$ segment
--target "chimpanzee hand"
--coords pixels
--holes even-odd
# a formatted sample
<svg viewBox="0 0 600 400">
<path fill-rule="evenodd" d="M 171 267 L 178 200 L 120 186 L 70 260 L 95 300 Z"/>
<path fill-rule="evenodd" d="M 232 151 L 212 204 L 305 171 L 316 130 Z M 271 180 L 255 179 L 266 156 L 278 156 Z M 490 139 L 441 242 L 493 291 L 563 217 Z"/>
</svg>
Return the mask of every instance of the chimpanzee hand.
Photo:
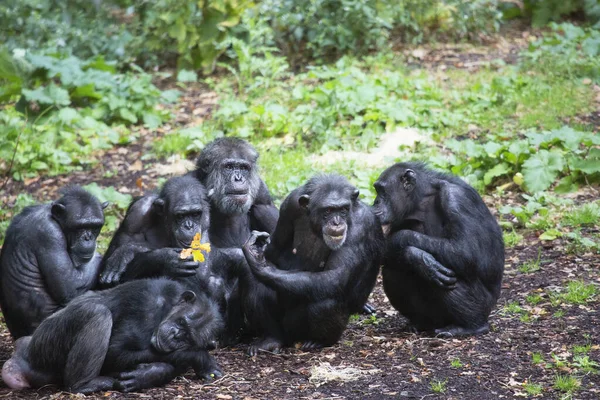
<svg viewBox="0 0 600 400">
<path fill-rule="evenodd" d="M 455 288 L 457 280 L 455 272 L 441 264 L 429 253 L 415 247 L 410 246 L 405 249 L 405 257 L 417 272 L 425 279 L 433 283 L 442 288 L 450 290 Z"/>
<path fill-rule="evenodd" d="M 156 363 L 140 364 L 133 370 L 120 373 L 116 377 L 117 381 L 115 385 L 115 389 L 125 392 L 131 392 L 162 385 L 168 383 L 175 375 L 175 367 L 167 363 L 157 362 Z"/>
<path fill-rule="evenodd" d="M 191 255 L 185 259 L 181 259 L 180 256 L 181 249 L 171 248 L 164 248 L 151 251 L 152 257 L 156 257 L 156 260 L 163 266 L 162 273 L 167 276 L 174 278 L 178 278 L 187 277 L 195 275 L 200 264 L 194 261 Z"/>
<path fill-rule="evenodd" d="M 262 266 L 267 263 L 264 254 L 266 247 L 270 242 L 270 235 L 265 232 L 252 231 L 251 235 L 242 248 L 248 264 L 252 267 Z"/>
<path fill-rule="evenodd" d="M 210 368 L 206 369 L 207 368 L 196 370 L 195 372 L 197 377 L 204 380 L 211 381 L 223 377 L 223 373 L 219 367 L 213 364 Z"/>
</svg>

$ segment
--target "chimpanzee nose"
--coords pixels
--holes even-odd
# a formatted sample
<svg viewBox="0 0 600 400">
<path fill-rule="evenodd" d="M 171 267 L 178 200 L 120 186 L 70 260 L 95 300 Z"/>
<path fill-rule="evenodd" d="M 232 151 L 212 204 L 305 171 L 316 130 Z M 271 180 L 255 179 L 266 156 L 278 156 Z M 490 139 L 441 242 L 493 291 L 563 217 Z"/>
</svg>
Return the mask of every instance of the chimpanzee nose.
<svg viewBox="0 0 600 400">
<path fill-rule="evenodd" d="M 85 232 L 83 238 L 86 241 L 91 241 L 93 239 L 92 236 L 91 232 L 87 231 L 89 232 Z"/>
<path fill-rule="evenodd" d="M 235 172 L 234 176 L 234 180 L 237 182 L 241 182 L 243 178 L 241 174 L 242 173 L 236 172 Z"/>
<path fill-rule="evenodd" d="M 187 230 L 191 230 L 193 228 L 193 224 L 192 221 L 188 220 L 186 220 L 184 224 L 184 226 Z"/>
</svg>

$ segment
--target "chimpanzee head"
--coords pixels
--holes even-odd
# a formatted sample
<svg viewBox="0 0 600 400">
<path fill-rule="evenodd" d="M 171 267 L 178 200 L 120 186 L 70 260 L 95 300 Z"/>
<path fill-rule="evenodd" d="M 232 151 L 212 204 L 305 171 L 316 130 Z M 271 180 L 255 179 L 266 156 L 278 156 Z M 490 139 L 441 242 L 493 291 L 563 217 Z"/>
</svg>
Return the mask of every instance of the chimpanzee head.
<svg viewBox="0 0 600 400">
<path fill-rule="evenodd" d="M 96 240 L 104 223 L 103 209 L 109 206 L 107 202 L 101 204 L 96 197 L 92 195 L 78 186 L 72 186 L 67 188 L 62 192 L 63 196 L 58 200 L 52 203 L 51 208 L 51 214 L 53 219 L 59 224 L 67 242 L 67 250 L 73 263 L 77 266 L 79 266 L 89 261 L 94 256 L 96 248 Z"/>
<path fill-rule="evenodd" d="M 389 227 L 403 222 L 405 218 L 415 212 L 422 197 L 425 184 L 429 179 L 427 172 L 423 164 L 418 163 L 397 163 L 384 171 L 374 184 L 377 195 L 373 206 L 373 210 L 380 220 L 383 227 Z"/>
<path fill-rule="evenodd" d="M 215 348 L 215 340 L 223 325 L 217 306 L 205 295 L 186 290 L 181 293 L 179 300 L 155 330 L 151 338 L 151 344 L 158 352 L 169 353 L 176 350 L 195 349 L 204 349 L 209 350 Z"/>
<path fill-rule="evenodd" d="M 212 203 L 223 214 L 230 215 L 247 213 L 254 202 L 260 186 L 257 164 L 258 154 L 254 148 L 243 139 L 224 137 L 215 140 L 204 148 L 197 161 L 196 177 L 203 183 L 208 191 L 208 195 Z"/>
<path fill-rule="evenodd" d="M 202 233 L 209 229 L 209 205 L 206 199 L 206 194 L 204 186 L 194 177 L 188 175 L 169 179 L 164 185 L 158 197 L 153 203 L 153 207 L 156 213 L 162 217 L 164 225 L 168 234 L 171 245 L 175 247 L 188 248 L 190 245 L 196 233 Z"/>
<path fill-rule="evenodd" d="M 332 250 L 338 250 L 344 245 L 348 231 L 352 223 L 351 218 L 352 212 L 358 201 L 359 190 L 348 182 L 343 176 L 332 174 L 312 177 L 303 187 L 298 202 L 301 207 L 307 210 L 313 232 L 322 237 L 326 245 Z"/>
</svg>

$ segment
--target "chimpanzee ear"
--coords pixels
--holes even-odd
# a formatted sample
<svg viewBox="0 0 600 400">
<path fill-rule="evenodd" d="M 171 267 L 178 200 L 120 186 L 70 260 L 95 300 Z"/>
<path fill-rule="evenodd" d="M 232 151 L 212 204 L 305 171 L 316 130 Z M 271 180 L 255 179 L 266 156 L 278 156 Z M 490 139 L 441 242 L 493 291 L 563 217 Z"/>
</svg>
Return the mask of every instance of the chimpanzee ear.
<svg viewBox="0 0 600 400">
<path fill-rule="evenodd" d="M 103 210 L 107 208 L 110 204 L 110 202 L 106 201 L 107 202 L 103 202 L 101 205 L 101 206 Z"/>
<path fill-rule="evenodd" d="M 354 189 L 354 190 L 351 195 L 351 198 L 353 202 L 357 200 L 359 196 L 360 192 L 359 189 Z"/>
<path fill-rule="evenodd" d="M 58 203 L 53 203 L 51 209 L 51 213 L 53 217 L 57 218 L 61 218 L 65 215 L 66 211 L 66 207 L 64 204 Z"/>
<path fill-rule="evenodd" d="M 163 199 L 159 198 L 156 198 L 153 203 L 153 207 L 155 211 L 158 215 L 163 215 L 164 211 L 164 207 L 165 203 Z"/>
<path fill-rule="evenodd" d="M 307 208 L 309 203 L 310 197 L 309 195 L 303 195 L 299 197 L 298 202 L 298 203 L 301 207 L 306 209 Z"/>
<path fill-rule="evenodd" d="M 187 290 L 182 293 L 180 302 L 191 303 L 193 303 L 196 299 L 196 295 L 193 291 Z"/>
<path fill-rule="evenodd" d="M 405 190 L 410 191 L 413 189 L 416 184 L 416 178 L 417 180 L 416 173 L 411 169 L 407 169 L 401 179 L 401 181 Z"/>
</svg>

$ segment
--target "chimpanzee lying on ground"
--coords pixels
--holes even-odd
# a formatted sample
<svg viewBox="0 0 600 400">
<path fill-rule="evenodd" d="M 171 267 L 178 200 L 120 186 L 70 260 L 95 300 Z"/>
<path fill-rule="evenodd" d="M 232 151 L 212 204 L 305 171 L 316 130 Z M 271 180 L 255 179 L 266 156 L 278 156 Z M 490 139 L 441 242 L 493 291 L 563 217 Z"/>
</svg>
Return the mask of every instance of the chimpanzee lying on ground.
<svg viewBox="0 0 600 400">
<path fill-rule="evenodd" d="M 377 192 L 374 208 L 384 226 L 389 225 L 390 232 L 383 269 L 383 279 L 384 289 L 392 305 L 404 315 L 420 330 L 435 329 L 436 333 L 445 336 L 456 336 L 486 333 L 489 329 L 487 319 L 499 296 L 504 266 L 504 249 L 502 232 L 494 218 L 476 191 L 459 178 L 429 170 L 424 165 L 417 163 L 398 163 L 384 171 L 374 185 Z"/>
<path fill-rule="evenodd" d="M 221 276 L 222 270 L 234 269 L 236 264 L 245 262 L 241 249 L 221 249 L 213 247 L 201 264 L 192 260 L 191 256 L 185 259 L 180 258 L 181 248 L 189 248 L 196 233 L 201 233 L 201 243 L 209 243 L 209 229 L 210 207 L 207 201 L 204 186 L 196 179 L 190 175 L 168 179 L 159 194 L 149 194 L 135 200 L 129 207 L 124 219 L 112 240 L 103 260 L 103 267 L 100 282 L 106 286 L 112 286 L 118 283 L 140 278 L 163 276 L 174 278 L 183 283 L 191 290 L 207 293 L 218 302 L 225 314 L 231 293 Z M 230 341 L 236 332 L 226 333 L 224 341 Z"/>
<path fill-rule="evenodd" d="M 251 327 L 264 336 L 248 350 L 252 356 L 259 350 L 277 351 L 284 345 L 302 342 L 302 349 L 312 349 L 336 343 L 346 327 L 350 313 L 361 310 L 374 286 L 382 258 L 384 241 L 378 220 L 369 207 L 358 200 L 359 191 L 340 175 L 320 175 L 312 178 L 303 186 L 293 191 L 283 202 L 278 223 L 270 243 L 268 234 L 255 232 L 243 247 L 251 272 L 242 278 L 245 283 L 249 278 L 259 280 L 243 298 L 244 311 Z M 259 283 L 265 284 L 272 292 L 264 292 Z"/>
<path fill-rule="evenodd" d="M 227 248 L 239 250 L 249 237 L 252 230 L 266 231 L 271 234 L 275 228 L 279 214 L 271 199 L 267 186 L 260 178 L 257 163 L 258 153 L 248 142 L 237 138 L 223 137 L 209 143 L 202 151 L 197 160 L 197 168 L 193 174 L 206 188 L 211 205 L 210 218 L 210 237 L 213 248 Z M 225 284 L 225 291 L 228 295 L 227 306 L 227 328 L 230 333 L 229 343 L 235 343 L 235 333 L 241 329 L 244 324 L 241 308 L 237 263 L 232 262 L 220 267 L 218 271 Z"/>
<path fill-rule="evenodd" d="M 132 391 L 164 384 L 191 367 L 199 377 L 208 379 L 222 375 L 214 360 L 206 351 L 214 347 L 213 340 L 221 322 L 216 306 L 206 296 L 189 291 L 179 283 L 165 279 L 145 279 L 126 283 L 105 291 L 89 292 L 75 299 L 65 308 L 43 321 L 32 336 L 23 337 L 17 340 L 15 353 L 3 366 L 2 379 L 12 389 L 37 388 L 50 384 L 57 384 L 71 392 L 91 393 L 95 391 L 110 390 Z"/>
<path fill-rule="evenodd" d="M 0 257 L 0 303 L 8 329 L 14 339 L 31 334 L 41 321 L 96 284 L 101 258 L 96 252 L 96 239 L 104 223 L 103 210 L 109 203 L 101 204 L 95 197 L 79 187 L 74 186 L 64 190 L 62 197 L 53 203 L 28 207 L 13 219 L 8 229 Z"/>
</svg>

